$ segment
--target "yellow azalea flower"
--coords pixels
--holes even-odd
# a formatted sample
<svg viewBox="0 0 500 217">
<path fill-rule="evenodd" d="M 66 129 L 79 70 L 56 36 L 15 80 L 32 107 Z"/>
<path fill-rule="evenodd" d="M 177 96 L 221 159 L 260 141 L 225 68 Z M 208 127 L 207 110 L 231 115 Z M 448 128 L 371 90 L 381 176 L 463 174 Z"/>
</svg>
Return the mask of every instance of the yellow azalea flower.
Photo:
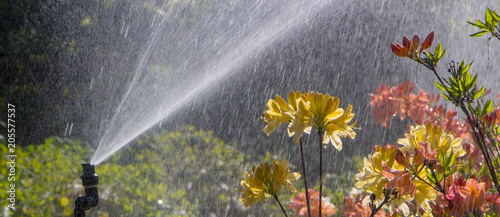
<svg viewBox="0 0 500 217">
<path fill-rule="evenodd" d="M 301 136 L 302 136 L 303 132 L 305 132 L 309 134 L 311 130 L 311 116 L 309 111 L 310 105 L 309 103 L 305 101 L 301 98 L 300 98 L 298 99 L 297 100 L 297 111 L 293 114 L 292 118 L 292 122 L 289 124 L 288 129 L 289 136 L 293 136 L 293 139 L 294 143 L 298 143 Z"/>
<path fill-rule="evenodd" d="M 395 162 L 395 156 L 396 150 L 392 145 L 389 149 L 383 146 L 377 146 L 373 155 L 369 155 L 368 158 L 364 158 L 364 166 L 359 173 L 355 175 L 356 182 L 355 186 L 362 189 L 370 194 L 374 193 L 376 197 L 376 201 L 381 202 L 384 198 L 384 191 L 385 185 L 388 181 L 382 174 L 383 168 L 383 164 L 387 165 L 387 167 L 400 170 L 405 168 Z"/>
<path fill-rule="evenodd" d="M 268 110 L 264 111 L 265 117 L 263 117 L 264 121 L 266 121 L 268 124 L 265 126 L 264 131 L 267 135 L 274 131 L 281 125 L 286 122 L 290 122 L 291 118 L 289 114 L 286 113 L 290 111 L 290 109 L 289 105 L 279 96 L 276 93 L 274 101 L 273 99 L 269 99 L 266 105 L 268 109 Z"/>
<path fill-rule="evenodd" d="M 262 164 L 258 167 L 253 166 L 251 175 L 246 171 L 246 177 L 240 183 L 243 189 L 236 189 L 243 193 L 240 199 L 240 203 L 247 207 L 258 201 L 262 203 L 266 197 L 269 197 L 275 195 L 280 192 L 283 186 L 295 194 L 296 190 L 290 181 L 298 179 L 301 175 L 297 172 L 291 173 L 288 167 L 288 161 L 284 159 L 281 161 L 276 160 L 272 162 L 273 167 L 272 169 L 268 163 Z"/>
<path fill-rule="evenodd" d="M 336 97 L 332 97 L 328 94 L 324 95 L 320 93 L 310 92 L 309 93 L 305 93 L 303 98 L 310 103 L 310 111 L 314 119 L 314 127 L 320 131 L 324 129 L 330 120 L 334 120 L 340 117 L 344 112 L 343 108 L 338 108 L 340 100 Z"/>
<path fill-rule="evenodd" d="M 433 204 L 437 197 L 437 191 L 429 185 L 426 183 L 418 179 L 414 179 L 413 182 L 415 183 L 416 187 L 415 199 L 417 206 L 418 206 L 423 209 L 425 213 L 431 214 L 432 212 L 431 204 L 432 202 Z M 421 177 L 426 177 L 425 172 L 423 171 L 418 175 Z M 427 181 L 429 180 L 423 179 Z"/>
<path fill-rule="evenodd" d="M 344 137 L 348 136 L 352 139 L 354 139 L 356 135 L 352 127 L 354 127 L 355 123 L 351 125 L 347 125 L 352 119 L 354 117 L 354 113 L 351 113 L 352 107 L 353 106 L 349 105 L 346 111 L 339 117 L 335 119 L 330 118 L 328 123 L 325 128 L 325 132 L 323 140 L 323 144 L 327 144 L 331 142 L 334 147 L 338 150 L 342 150 L 342 142 L 339 137 Z"/>
<path fill-rule="evenodd" d="M 281 191 L 281 187 L 283 186 L 288 190 L 293 193 L 297 192 L 296 191 L 295 187 L 293 185 L 290 181 L 296 180 L 301 177 L 300 173 L 296 172 L 290 173 L 290 169 L 288 167 L 288 162 L 285 158 L 281 161 L 276 161 L 278 160 L 273 161 L 273 165 L 274 169 L 273 174 L 273 183 L 275 187 L 276 192 L 280 192 Z"/>
<path fill-rule="evenodd" d="M 400 139 L 396 142 L 405 146 L 401 148 L 400 148 L 403 152 L 410 151 L 410 152 L 414 150 L 414 148 L 418 148 L 420 147 L 419 142 L 424 140 L 426 129 L 424 125 L 419 125 L 415 126 L 410 126 L 410 133 L 405 133 L 405 138 Z"/>
<path fill-rule="evenodd" d="M 448 132 L 443 132 L 441 128 L 437 126 L 433 126 L 430 124 L 426 125 L 418 125 L 414 127 L 412 125 L 410 128 L 410 133 L 405 134 L 405 138 L 399 139 L 398 143 L 402 145 L 401 150 L 404 152 L 412 152 L 416 148 L 420 148 L 420 144 L 421 142 L 430 144 L 430 150 L 438 149 L 443 152 L 446 152 L 448 157 L 452 150 L 457 157 L 461 157 L 465 155 L 466 151 L 462 147 L 461 142 L 461 138 L 455 138 L 453 134 Z"/>
<path fill-rule="evenodd" d="M 328 94 L 324 95 L 316 92 L 303 93 L 297 91 L 291 92 L 288 96 L 288 105 L 280 96 L 276 95 L 274 99 L 270 99 L 266 105 L 268 109 L 264 111 L 265 117 L 262 118 L 268 123 L 263 130 L 268 135 L 279 127 L 282 123 L 289 122 L 287 129 L 289 136 L 293 136 L 293 142 L 298 143 L 303 133 L 310 133 L 311 128 L 315 128 L 320 132 L 325 133 L 321 141 L 325 144 L 332 143 L 333 146 L 339 150 L 343 149 L 340 138 L 348 136 L 355 139 L 356 134 L 353 129 L 354 124 L 348 125 L 354 116 L 354 113 L 351 113 L 352 107 L 350 104 L 346 111 L 338 107 L 340 101 L 337 97 L 333 97 Z"/>
<path fill-rule="evenodd" d="M 432 213 L 431 204 L 437 199 L 437 191 L 422 180 L 413 178 L 407 179 L 413 176 L 408 173 L 404 166 L 399 164 L 395 159 L 398 151 L 394 146 L 387 148 L 383 146 L 377 146 L 373 155 L 369 155 L 368 158 L 364 158 L 364 166 L 360 172 L 355 177 L 356 181 L 355 186 L 368 193 L 368 196 L 363 200 L 363 204 L 367 204 L 371 201 L 369 197 L 372 192 L 375 196 L 374 204 L 379 204 L 383 201 L 387 190 L 398 189 L 398 195 L 389 204 L 389 209 L 392 213 L 397 206 L 404 215 L 408 215 L 410 210 L 406 203 L 414 200 L 418 206 L 427 213 Z M 418 176 L 428 182 L 425 170 L 420 170 Z M 408 154 L 407 157 L 415 157 L 412 154 Z M 412 162 L 415 160 L 410 158 L 408 161 Z"/>
<path fill-rule="evenodd" d="M 242 194 L 240 199 L 240 203 L 244 204 L 245 207 L 249 207 L 249 206 L 257 201 L 261 203 L 264 201 L 265 197 L 269 197 L 271 196 L 268 192 L 269 187 L 271 183 L 271 178 L 272 174 L 270 166 L 266 163 L 265 165 L 262 164 L 258 167 L 253 166 L 252 170 L 252 174 L 246 173 L 246 178 L 240 182 L 240 183 L 244 190 L 238 189 Z"/>
</svg>

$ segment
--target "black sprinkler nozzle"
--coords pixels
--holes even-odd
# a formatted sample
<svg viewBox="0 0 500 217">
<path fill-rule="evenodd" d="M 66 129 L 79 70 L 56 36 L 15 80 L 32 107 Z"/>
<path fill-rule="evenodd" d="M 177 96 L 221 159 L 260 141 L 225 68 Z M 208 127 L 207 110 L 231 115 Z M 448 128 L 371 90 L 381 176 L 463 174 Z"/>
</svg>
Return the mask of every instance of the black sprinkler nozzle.
<svg viewBox="0 0 500 217">
<path fill-rule="evenodd" d="M 85 211 L 97 205 L 99 201 L 98 197 L 98 193 L 97 184 L 99 183 L 98 179 L 98 175 L 95 174 L 95 165 L 90 165 L 90 163 L 82 164 L 83 170 L 83 175 L 81 176 L 82 182 L 85 189 L 85 196 L 80 196 L 76 199 L 75 203 L 74 216 L 77 217 L 85 217 Z"/>
</svg>

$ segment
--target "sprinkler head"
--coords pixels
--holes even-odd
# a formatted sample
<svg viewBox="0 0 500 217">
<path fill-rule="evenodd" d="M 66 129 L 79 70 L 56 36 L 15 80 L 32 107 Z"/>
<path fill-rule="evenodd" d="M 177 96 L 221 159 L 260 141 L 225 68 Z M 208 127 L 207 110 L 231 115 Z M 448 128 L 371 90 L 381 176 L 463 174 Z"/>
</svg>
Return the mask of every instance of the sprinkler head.
<svg viewBox="0 0 500 217">
<path fill-rule="evenodd" d="M 95 174 L 95 165 L 90 165 L 90 163 L 86 163 L 88 164 L 82 164 L 83 170 L 83 175 L 79 177 L 82 179 L 82 183 L 85 188 L 96 187 L 96 186 L 99 182 L 98 179 L 98 175 Z"/>
<path fill-rule="evenodd" d="M 95 165 L 91 165 L 89 163 L 85 164 L 82 164 L 83 170 L 83 175 L 79 177 L 82 179 L 82 183 L 85 189 L 85 195 L 77 198 L 75 202 L 74 217 L 85 217 L 85 210 L 88 210 L 93 207 L 97 205 L 99 201 L 98 196 L 98 192 L 97 185 L 99 182 L 98 177 L 95 173 Z"/>
</svg>

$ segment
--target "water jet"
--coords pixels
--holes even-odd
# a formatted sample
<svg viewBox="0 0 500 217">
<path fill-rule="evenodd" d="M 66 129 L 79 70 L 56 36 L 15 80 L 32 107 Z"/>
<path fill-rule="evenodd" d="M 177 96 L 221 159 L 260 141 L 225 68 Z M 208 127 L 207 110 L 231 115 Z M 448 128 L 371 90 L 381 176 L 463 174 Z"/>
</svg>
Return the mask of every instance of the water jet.
<svg viewBox="0 0 500 217">
<path fill-rule="evenodd" d="M 80 196 L 76 199 L 75 203 L 74 216 L 77 217 L 85 217 L 85 211 L 93 207 L 97 206 L 99 201 L 98 194 L 97 184 L 99 183 L 98 176 L 95 172 L 95 165 L 92 165 L 90 163 L 82 164 L 83 170 L 83 175 L 79 177 L 82 179 L 82 183 L 85 189 L 85 196 Z"/>
</svg>

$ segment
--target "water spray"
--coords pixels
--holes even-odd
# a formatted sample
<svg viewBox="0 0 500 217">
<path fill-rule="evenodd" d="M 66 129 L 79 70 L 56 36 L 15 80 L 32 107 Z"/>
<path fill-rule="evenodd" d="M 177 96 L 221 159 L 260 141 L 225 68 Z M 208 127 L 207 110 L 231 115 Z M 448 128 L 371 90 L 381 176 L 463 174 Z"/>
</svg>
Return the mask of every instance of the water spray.
<svg viewBox="0 0 500 217">
<path fill-rule="evenodd" d="M 75 203 L 74 216 L 77 217 L 85 217 L 85 211 L 97 205 L 99 201 L 98 196 L 98 192 L 97 185 L 99 182 L 98 177 L 95 173 L 95 165 L 92 165 L 89 163 L 85 164 L 82 164 L 83 170 L 83 175 L 81 176 L 82 182 L 85 189 L 85 196 L 80 196 L 76 199 Z"/>
</svg>

